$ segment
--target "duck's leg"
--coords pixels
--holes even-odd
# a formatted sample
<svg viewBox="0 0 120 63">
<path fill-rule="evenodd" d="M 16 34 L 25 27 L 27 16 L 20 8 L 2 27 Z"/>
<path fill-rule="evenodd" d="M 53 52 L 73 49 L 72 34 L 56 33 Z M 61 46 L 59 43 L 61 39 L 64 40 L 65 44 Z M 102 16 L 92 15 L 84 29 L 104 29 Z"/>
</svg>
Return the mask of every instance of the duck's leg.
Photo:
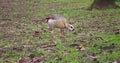
<svg viewBox="0 0 120 63">
<path fill-rule="evenodd" d="M 53 26 L 49 26 L 49 30 L 51 33 L 52 39 L 56 38 L 54 34 L 54 27 Z"/>
<path fill-rule="evenodd" d="M 51 34 L 50 37 L 50 41 L 54 42 L 53 41 L 53 32 L 54 30 L 52 29 L 54 28 L 49 25 L 49 30 Z M 52 38 L 51 39 L 51 37 L 52 37 Z"/>
<path fill-rule="evenodd" d="M 67 41 L 65 36 L 65 32 L 64 29 L 60 29 L 62 41 L 65 42 Z"/>
</svg>

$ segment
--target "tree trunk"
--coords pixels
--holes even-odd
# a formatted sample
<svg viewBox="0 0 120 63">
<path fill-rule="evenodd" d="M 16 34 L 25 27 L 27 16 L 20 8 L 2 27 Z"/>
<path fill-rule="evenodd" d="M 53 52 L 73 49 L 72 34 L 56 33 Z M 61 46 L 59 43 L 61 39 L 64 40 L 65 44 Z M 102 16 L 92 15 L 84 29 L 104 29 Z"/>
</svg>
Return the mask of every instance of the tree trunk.
<svg viewBox="0 0 120 63">
<path fill-rule="evenodd" d="M 90 7 L 91 11 L 93 9 L 102 9 L 100 10 L 105 9 L 116 8 L 120 7 L 115 4 L 115 0 L 94 0 L 94 1 Z"/>
</svg>

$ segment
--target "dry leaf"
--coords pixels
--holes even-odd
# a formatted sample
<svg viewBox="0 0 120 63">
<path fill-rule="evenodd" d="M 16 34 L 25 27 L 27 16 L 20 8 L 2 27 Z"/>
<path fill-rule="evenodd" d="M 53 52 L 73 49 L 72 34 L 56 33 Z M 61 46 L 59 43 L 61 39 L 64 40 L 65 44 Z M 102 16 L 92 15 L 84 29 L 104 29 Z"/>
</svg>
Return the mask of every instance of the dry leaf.
<svg viewBox="0 0 120 63">
<path fill-rule="evenodd" d="M 58 60 L 62 60 L 62 57 L 61 59 L 58 55 L 56 58 L 55 56 L 55 60 L 60 61 Z"/>
<path fill-rule="evenodd" d="M 80 46 L 76 48 L 78 49 L 77 50 L 83 51 L 86 50 L 85 47 Z"/>
<path fill-rule="evenodd" d="M 19 63 L 27 63 L 27 62 L 25 58 L 19 58 Z"/>
<path fill-rule="evenodd" d="M 64 49 L 63 54 L 67 55 L 71 53 L 70 51 L 65 50 Z"/>
<path fill-rule="evenodd" d="M 39 46 L 42 48 L 44 48 L 56 46 L 56 44 L 52 42 L 47 42 L 49 43 L 44 43 Z"/>
</svg>

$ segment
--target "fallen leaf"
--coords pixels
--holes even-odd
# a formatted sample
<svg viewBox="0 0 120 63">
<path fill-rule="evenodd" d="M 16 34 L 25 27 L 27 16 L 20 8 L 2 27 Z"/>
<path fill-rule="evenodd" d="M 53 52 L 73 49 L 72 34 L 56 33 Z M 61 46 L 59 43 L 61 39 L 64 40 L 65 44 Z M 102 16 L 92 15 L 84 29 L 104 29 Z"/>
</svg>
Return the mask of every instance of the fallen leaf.
<svg viewBox="0 0 120 63">
<path fill-rule="evenodd" d="M 44 49 L 48 52 L 55 53 L 57 52 L 57 50 L 48 48 Z"/>
<path fill-rule="evenodd" d="M 86 50 L 85 47 L 80 46 L 76 48 L 78 49 L 77 50 L 83 51 Z"/>
<path fill-rule="evenodd" d="M 33 61 L 31 62 L 36 63 L 40 63 L 40 62 L 45 60 L 45 57 L 42 55 L 36 58 L 33 58 Z"/>
<path fill-rule="evenodd" d="M 19 63 L 27 63 L 27 62 L 25 58 L 19 58 Z"/>
<path fill-rule="evenodd" d="M 120 34 L 120 29 L 115 29 L 117 30 L 113 30 L 114 34 Z"/>
<path fill-rule="evenodd" d="M 46 44 L 41 44 L 40 47 L 43 48 L 47 48 L 49 46 Z"/>
<path fill-rule="evenodd" d="M 72 47 L 78 47 L 80 45 L 78 44 L 72 44 L 68 46 Z"/>
<path fill-rule="evenodd" d="M 34 31 L 36 32 L 33 34 L 38 35 L 41 33 L 39 31 Z"/>
<path fill-rule="evenodd" d="M 47 42 L 49 43 L 44 43 L 39 46 L 42 48 L 44 48 L 56 46 L 56 44 L 52 42 Z"/>
<path fill-rule="evenodd" d="M 87 50 L 83 47 L 82 46 L 80 50 L 82 51 Z"/>
<path fill-rule="evenodd" d="M 32 59 L 36 56 L 34 54 L 30 54 L 29 57 L 31 59 Z"/>
<path fill-rule="evenodd" d="M 97 57 L 95 53 L 91 53 L 93 54 L 90 53 L 88 54 L 83 55 L 88 59 L 96 62 L 97 62 Z"/>
<path fill-rule="evenodd" d="M 58 56 L 57 57 L 56 55 L 55 60 L 60 61 L 58 60 L 62 60 L 63 59 Z"/>
<path fill-rule="evenodd" d="M 71 53 L 70 51 L 65 50 L 64 49 L 63 54 L 67 55 Z"/>
<path fill-rule="evenodd" d="M 20 52 L 23 51 L 23 48 L 21 47 L 15 47 L 12 49 Z"/>
</svg>

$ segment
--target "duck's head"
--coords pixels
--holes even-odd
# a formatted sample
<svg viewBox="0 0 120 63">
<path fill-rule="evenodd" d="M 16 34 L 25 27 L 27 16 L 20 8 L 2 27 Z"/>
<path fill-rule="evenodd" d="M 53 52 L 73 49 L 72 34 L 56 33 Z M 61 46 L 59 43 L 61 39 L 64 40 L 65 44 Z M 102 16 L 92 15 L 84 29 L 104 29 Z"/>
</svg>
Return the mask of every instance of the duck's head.
<svg viewBox="0 0 120 63">
<path fill-rule="evenodd" d="M 73 25 L 69 24 L 65 27 L 69 30 L 72 31 L 73 34 L 77 34 Z"/>
</svg>

